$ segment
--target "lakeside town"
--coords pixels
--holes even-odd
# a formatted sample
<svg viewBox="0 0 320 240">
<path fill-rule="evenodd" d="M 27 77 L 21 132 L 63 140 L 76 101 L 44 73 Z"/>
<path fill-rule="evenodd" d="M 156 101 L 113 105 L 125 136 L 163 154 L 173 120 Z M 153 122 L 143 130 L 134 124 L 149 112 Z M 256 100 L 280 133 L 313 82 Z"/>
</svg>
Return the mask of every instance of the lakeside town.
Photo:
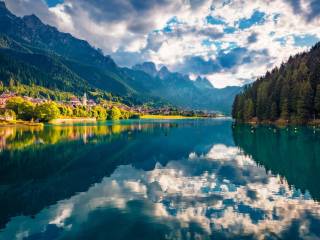
<svg viewBox="0 0 320 240">
<path fill-rule="evenodd" d="M 181 118 L 195 117 L 210 118 L 221 117 L 221 114 L 197 110 L 190 110 L 168 107 L 153 108 L 148 106 L 128 106 L 122 103 L 117 102 L 105 101 L 97 103 L 95 100 L 88 98 L 85 92 L 82 97 L 71 96 L 69 100 L 63 101 L 53 101 L 49 99 L 41 98 L 36 98 L 28 96 L 21 96 L 14 92 L 6 91 L 0 94 L 0 121 L 5 122 L 11 122 L 17 120 L 22 120 L 34 123 L 45 122 L 53 122 L 54 119 L 64 119 L 64 121 L 57 121 L 58 124 L 68 120 L 84 122 L 86 121 L 107 120 L 105 119 L 114 120 L 137 118 L 168 118 L 173 117 L 174 119 Z"/>
</svg>

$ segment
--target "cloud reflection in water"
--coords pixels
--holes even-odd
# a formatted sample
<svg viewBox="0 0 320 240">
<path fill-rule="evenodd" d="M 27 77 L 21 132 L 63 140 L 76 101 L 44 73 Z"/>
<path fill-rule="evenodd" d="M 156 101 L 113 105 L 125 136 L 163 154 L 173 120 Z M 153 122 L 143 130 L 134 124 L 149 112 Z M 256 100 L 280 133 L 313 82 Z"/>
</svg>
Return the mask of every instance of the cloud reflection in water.
<svg viewBox="0 0 320 240">
<path fill-rule="evenodd" d="M 112 236 L 112 239 L 125 239 L 133 230 L 137 233 L 142 230 L 140 237 L 130 239 L 147 239 L 152 236 L 156 239 L 212 239 L 235 238 L 240 236 L 255 239 L 274 239 L 278 238 L 305 239 L 315 239 L 320 238 L 320 205 L 312 199 L 308 192 L 304 193 L 289 186 L 285 179 L 279 177 L 266 172 L 264 168 L 256 164 L 253 159 L 243 153 L 240 149 L 216 143 L 206 155 L 199 156 L 195 153 L 190 153 L 189 158 L 178 161 L 171 161 L 164 167 L 159 164 L 151 171 L 145 171 L 137 169 L 129 165 L 118 167 L 114 173 L 109 177 L 104 178 L 102 182 L 94 185 L 86 192 L 80 193 L 66 200 L 61 201 L 43 210 L 33 218 L 24 216 L 14 217 L 0 233 L 0 239 L 28 238 L 35 239 L 40 236 L 48 238 L 76 239 L 95 234 L 95 228 L 105 226 L 105 236 Z"/>
</svg>

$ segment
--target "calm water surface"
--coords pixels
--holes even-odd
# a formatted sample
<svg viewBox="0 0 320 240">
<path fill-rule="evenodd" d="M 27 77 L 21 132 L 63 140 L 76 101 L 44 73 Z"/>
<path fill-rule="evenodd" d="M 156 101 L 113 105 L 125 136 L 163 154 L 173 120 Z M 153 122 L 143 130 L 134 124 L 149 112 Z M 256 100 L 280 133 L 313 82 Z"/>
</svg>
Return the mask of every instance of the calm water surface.
<svg viewBox="0 0 320 240">
<path fill-rule="evenodd" d="M 320 130 L 311 128 L 288 128 L 233 126 L 230 120 L 137 121 L 105 122 L 94 125 L 62 126 L 50 126 L 30 128 L 0 128 L 0 239 L 108 239 L 112 240 L 125 239 L 149 240 L 160 239 L 320 239 Z"/>
</svg>

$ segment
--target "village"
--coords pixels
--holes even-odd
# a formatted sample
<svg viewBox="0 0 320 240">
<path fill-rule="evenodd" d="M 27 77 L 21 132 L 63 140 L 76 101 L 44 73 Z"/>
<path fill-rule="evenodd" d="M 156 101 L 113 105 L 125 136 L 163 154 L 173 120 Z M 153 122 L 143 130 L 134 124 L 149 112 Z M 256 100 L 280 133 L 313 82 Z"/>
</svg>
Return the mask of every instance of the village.
<svg viewBox="0 0 320 240">
<path fill-rule="evenodd" d="M 0 95 L 0 113 L 5 111 L 7 106 L 7 104 L 10 100 L 11 99 L 18 97 L 23 99 L 24 101 L 29 102 L 36 106 L 36 105 L 40 105 L 45 103 L 54 102 L 50 100 L 43 98 L 36 98 L 28 96 L 22 96 L 14 92 L 6 91 Z M 90 99 L 87 99 L 87 95 L 85 93 L 82 98 L 78 98 L 74 96 L 71 97 L 70 100 L 66 101 L 53 101 L 59 106 L 63 106 L 72 108 L 83 107 L 90 109 L 96 106 L 97 106 L 97 104 L 94 100 Z M 0 114 L 0 120 L 11 121 L 13 120 L 13 116 L 10 115 Z"/>
<path fill-rule="evenodd" d="M 94 108 L 98 106 L 102 107 L 108 111 L 115 107 L 119 109 L 124 112 L 133 113 L 138 116 L 174 116 L 191 117 L 195 117 L 212 118 L 220 116 L 219 114 L 205 111 L 197 110 L 192 110 L 177 108 L 169 106 L 156 108 L 151 108 L 153 107 L 143 105 L 143 106 L 138 105 L 136 106 L 129 106 L 122 103 L 109 101 L 109 102 L 98 103 L 94 100 L 88 98 L 85 92 L 82 97 L 71 96 L 69 100 L 63 101 L 54 101 L 57 105 L 67 107 L 71 109 L 82 108 L 89 110 Z M 14 92 L 6 91 L 0 94 L 0 109 L 5 110 L 7 102 L 12 98 L 19 97 L 35 105 L 39 105 L 53 101 L 43 98 L 38 98 L 27 96 L 21 96 Z M 13 120 L 12 116 L 0 114 L 0 120 L 4 120 L 8 121 Z"/>
<path fill-rule="evenodd" d="M 14 97 L 21 97 L 26 100 L 31 102 L 34 104 L 40 104 L 45 102 L 50 101 L 50 100 L 42 98 L 35 98 L 27 96 L 20 96 L 17 94 L 13 92 L 5 91 L 7 92 L 3 92 L 0 96 L 0 108 L 5 108 L 6 104 L 8 100 Z M 62 104 L 74 107 L 78 106 L 82 106 L 93 107 L 97 105 L 97 104 L 94 100 L 90 99 L 87 99 L 87 95 L 85 93 L 84 96 L 80 99 L 76 97 L 75 96 L 71 97 L 69 101 L 55 101 L 59 104 Z"/>
</svg>

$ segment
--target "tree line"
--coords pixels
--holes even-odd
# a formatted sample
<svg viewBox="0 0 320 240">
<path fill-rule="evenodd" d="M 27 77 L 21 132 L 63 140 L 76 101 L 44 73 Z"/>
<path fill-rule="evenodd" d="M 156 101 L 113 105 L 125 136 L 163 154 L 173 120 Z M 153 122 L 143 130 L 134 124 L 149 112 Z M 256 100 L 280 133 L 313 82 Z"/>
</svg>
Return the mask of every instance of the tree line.
<svg viewBox="0 0 320 240">
<path fill-rule="evenodd" d="M 250 85 L 245 86 L 244 90 L 236 96 L 233 104 L 232 117 L 239 121 L 249 121 L 253 120 L 264 121 L 271 121 L 284 120 L 288 122 L 298 122 L 303 123 L 311 120 L 320 118 L 320 43 L 318 43 L 308 52 L 301 53 L 289 58 L 287 62 L 269 72 Z"/>
<path fill-rule="evenodd" d="M 67 105 L 57 103 L 53 101 L 48 101 L 43 103 L 35 104 L 21 97 L 12 97 L 6 102 L 6 106 L 3 115 L 11 116 L 15 119 L 30 121 L 48 122 L 51 120 L 59 118 L 86 117 L 96 118 L 98 120 L 116 120 L 134 118 L 139 118 L 138 114 L 121 109 L 115 106 L 110 108 L 106 108 L 102 105 L 98 105 L 93 107 L 79 106 L 74 107 Z"/>
</svg>

